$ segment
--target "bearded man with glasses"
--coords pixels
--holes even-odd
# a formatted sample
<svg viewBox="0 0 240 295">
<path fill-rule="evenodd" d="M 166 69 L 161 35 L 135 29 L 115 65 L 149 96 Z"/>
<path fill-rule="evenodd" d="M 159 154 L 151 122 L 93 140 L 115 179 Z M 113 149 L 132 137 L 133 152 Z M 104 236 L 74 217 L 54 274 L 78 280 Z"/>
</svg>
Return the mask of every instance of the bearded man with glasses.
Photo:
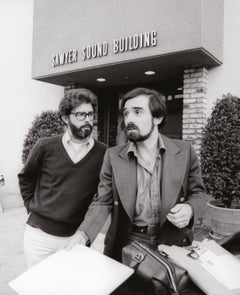
<svg viewBox="0 0 240 295">
<path fill-rule="evenodd" d="M 25 165 L 19 175 L 19 184 L 22 197 L 26 208 L 29 214 L 24 237 L 24 249 L 28 268 L 39 262 L 48 256 L 63 248 L 71 248 L 78 243 L 82 236 L 78 228 L 84 218 L 86 212 L 97 190 L 100 171 L 107 146 L 99 141 L 93 139 L 92 134 L 97 103 L 97 97 L 88 89 L 81 88 L 67 91 L 64 97 L 59 104 L 59 115 L 66 126 L 66 131 L 63 135 L 39 139 L 30 153 Z"/>
</svg>

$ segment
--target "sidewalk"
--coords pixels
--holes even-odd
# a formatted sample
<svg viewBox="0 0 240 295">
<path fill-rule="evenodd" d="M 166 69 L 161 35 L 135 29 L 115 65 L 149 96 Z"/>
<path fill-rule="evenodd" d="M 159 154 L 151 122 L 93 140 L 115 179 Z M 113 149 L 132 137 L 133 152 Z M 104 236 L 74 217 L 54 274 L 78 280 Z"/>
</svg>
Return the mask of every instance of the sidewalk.
<svg viewBox="0 0 240 295">
<path fill-rule="evenodd" d="M 25 226 L 25 222 L 27 217 L 26 209 L 23 207 L 19 207 L 21 208 L 12 209 L 4 212 L 0 214 L 0 295 L 13 295 L 17 294 L 8 286 L 8 283 L 20 274 L 26 269 L 23 250 L 23 235 Z"/>
<path fill-rule="evenodd" d="M 0 295 L 17 295 L 8 285 L 8 281 L 9 282 L 18 276 L 26 270 L 26 266 L 24 257 L 23 246 L 23 237 L 27 215 L 26 211 L 24 207 L 20 207 L 6 211 L 0 214 Z M 209 238 L 208 231 L 209 233 L 208 218 L 204 217 L 203 222 L 200 226 L 196 228 L 195 235 L 195 240 L 202 241 L 205 237 Z M 91 247 L 101 252 L 103 249 L 103 243 L 104 235 L 100 234 Z"/>
</svg>

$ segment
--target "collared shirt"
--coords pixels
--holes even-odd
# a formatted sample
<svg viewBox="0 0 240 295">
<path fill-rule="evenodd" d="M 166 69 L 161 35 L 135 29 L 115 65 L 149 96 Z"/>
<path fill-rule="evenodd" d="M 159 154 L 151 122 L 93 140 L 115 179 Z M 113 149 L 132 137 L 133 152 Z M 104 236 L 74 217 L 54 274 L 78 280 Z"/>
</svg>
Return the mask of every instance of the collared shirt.
<svg viewBox="0 0 240 295">
<path fill-rule="evenodd" d="M 65 149 L 72 161 L 75 163 L 79 162 L 79 161 L 85 157 L 87 153 L 91 150 L 94 144 L 94 141 L 91 135 L 88 140 L 89 141 L 87 141 L 83 143 L 76 143 L 71 140 L 70 136 L 68 131 L 66 131 L 63 136 L 62 138 L 62 142 Z"/>
<path fill-rule="evenodd" d="M 133 153 L 137 160 L 137 197 L 135 209 L 135 214 L 134 218 L 133 223 L 139 226 L 147 225 L 152 224 L 158 224 L 160 221 L 161 192 L 160 183 L 161 175 L 162 159 L 162 155 L 165 150 L 165 147 L 160 134 L 159 133 L 158 148 L 159 152 L 156 158 L 155 164 L 151 172 L 148 164 L 143 160 L 136 147 L 134 143 L 130 143 L 128 153 Z"/>
</svg>

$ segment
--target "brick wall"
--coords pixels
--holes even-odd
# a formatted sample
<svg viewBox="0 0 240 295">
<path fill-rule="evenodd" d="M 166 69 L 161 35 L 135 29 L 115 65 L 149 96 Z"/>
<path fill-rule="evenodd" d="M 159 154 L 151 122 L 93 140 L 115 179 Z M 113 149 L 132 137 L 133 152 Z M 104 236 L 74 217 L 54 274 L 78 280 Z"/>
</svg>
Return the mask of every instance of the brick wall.
<svg viewBox="0 0 240 295">
<path fill-rule="evenodd" d="M 206 67 L 200 66 L 192 66 L 184 70 L 183 91 L 183 113 L 182 136 L 182 140 L 190 141 L 193 145 L 198 155 L 200 154 L 200 151 L 202 140 L 203 129 L 206 123 L 206 115 L 207 99 L 206 95 L 208 71 Z"/>
</svg>

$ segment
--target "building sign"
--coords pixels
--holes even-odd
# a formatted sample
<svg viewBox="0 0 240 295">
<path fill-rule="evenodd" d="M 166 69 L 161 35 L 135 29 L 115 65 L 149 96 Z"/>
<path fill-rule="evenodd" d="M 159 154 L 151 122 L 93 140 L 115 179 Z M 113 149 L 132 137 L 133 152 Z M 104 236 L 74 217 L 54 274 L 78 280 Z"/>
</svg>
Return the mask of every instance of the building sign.
<svg viewBox="0 0 240 295">
<path fill-rule="evenodd" d="M 110 44 L 107 42 L 98 43 L 90 45 L 84 46 L 81 49 L 81 58 L 83 61 L 101 57 L 109 55 L 110 50 L 115 54 L 142 49 L 142 48 L 155 47 L 157 44 L 157 30 L 151 30 L 153 31 L 137 34 L 136 34 L 113 40 L 114 41 Z M 62 65 L 74 63 L 78 61 L 78 51 L 79 50 L 75 49 L 70 50 L 58 53 L 52 55 L 52 67 L 62 66 Z"/>
<path fill-rule="evenodd" d="M 52 66 L 54 67 L 66 64 L 69 64 L 77 62 L 78 51 L 75 49 L 71 50 L 65 52 L 62 52 L 52 55 Z"/>
<path fill-rule="evenodd" d="M 106 56 L 108 53 L 109 48 L 109 44 L 106 42 L 102 42 L 104 43 L 98 43 L 93 45 L 89 45 L 85 47 L 84 45 L 82 48 L 82 53 L 81 57 L 83 61 L 84 60 L 99 57 Z"/>
<path fill-rule="evenodd" d="M 130 51 L 148 47 L 156 46 L 157 44 L 157 33 L 155 30 L 150 32 L 144 33 L 136 34 L 132 36 L 128 36 L 124 38 L 116 39 L 114 39 L 113 44 L 113 51 L 115 54 L 120 53 L 127 51 Z"/>
</svg>

